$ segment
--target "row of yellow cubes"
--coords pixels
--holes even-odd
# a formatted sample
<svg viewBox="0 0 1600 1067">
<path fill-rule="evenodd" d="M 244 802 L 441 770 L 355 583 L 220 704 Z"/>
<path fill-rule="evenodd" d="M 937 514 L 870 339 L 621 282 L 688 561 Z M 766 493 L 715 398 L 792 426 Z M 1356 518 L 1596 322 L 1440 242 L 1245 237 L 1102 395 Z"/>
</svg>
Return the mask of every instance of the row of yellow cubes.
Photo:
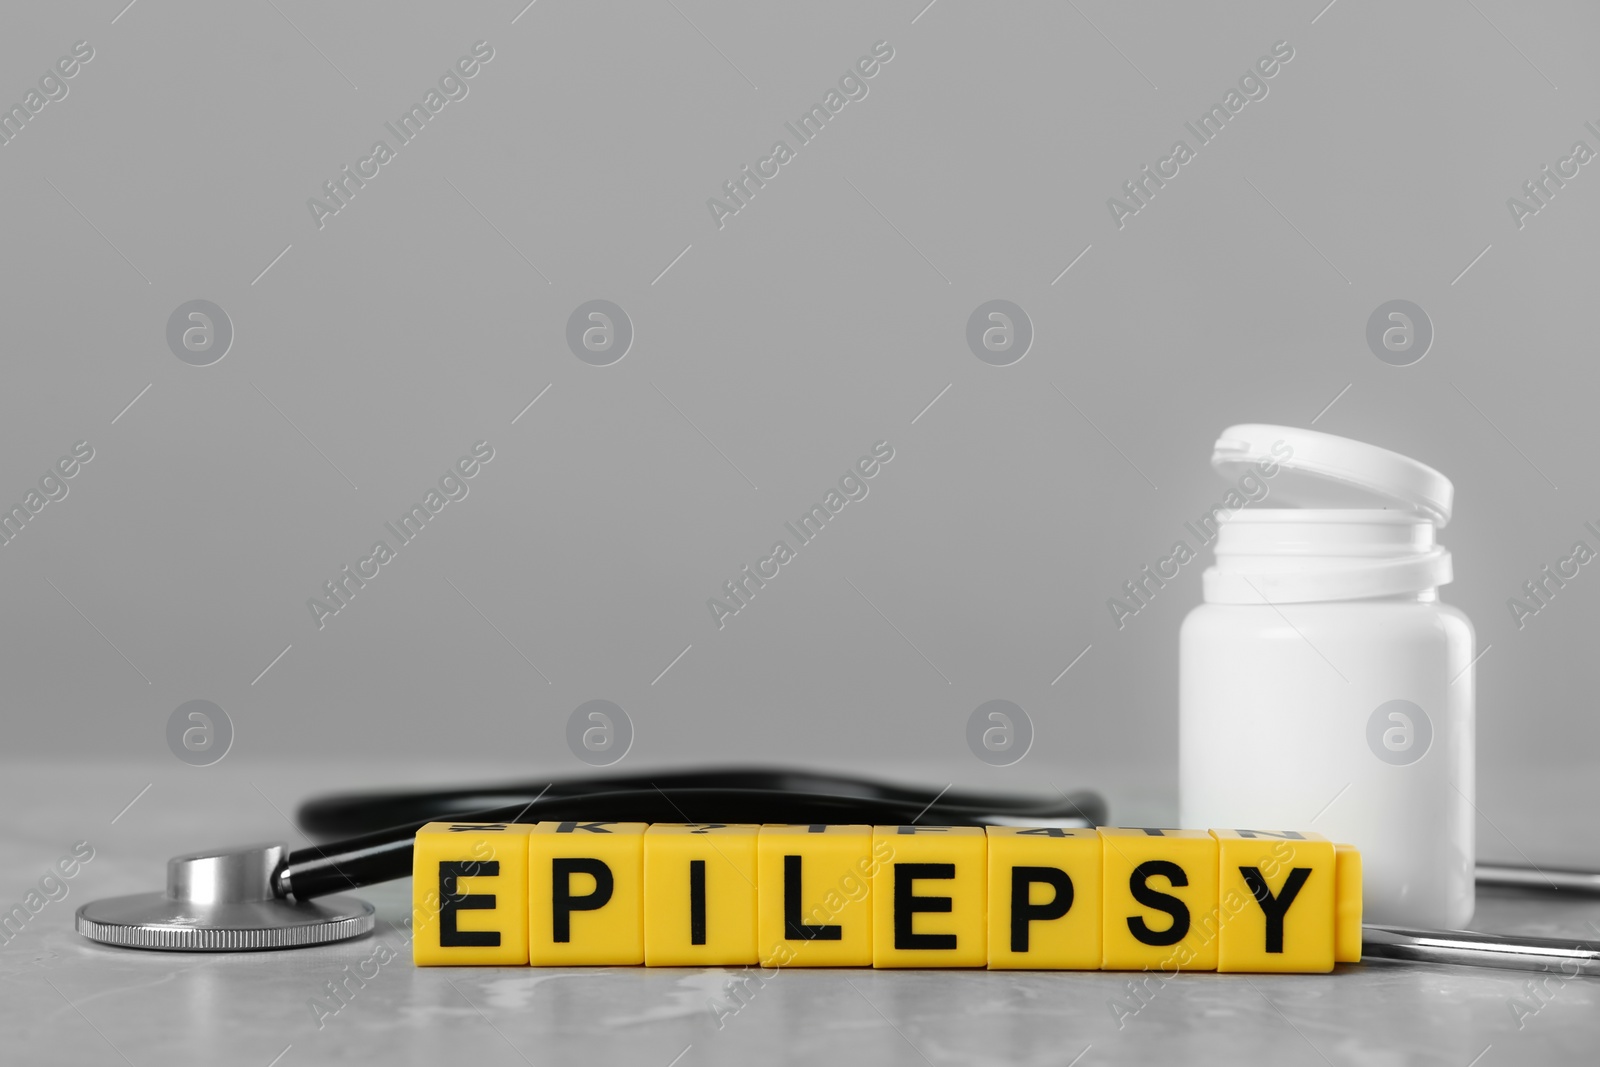
<svg viewBox="0 0 1600 1067">
<path fill-rule="evenodd" d="M 417 965 L 714 965 L 1032 968 L 1250 972 L 1323 972 L 1360 958 L 1361 871 L 1358 851 L 1309 833 L 1178 829 L 595 823 L 440 823 L 426 825 L 414 840 L 413 952 Z"/>
</svg>

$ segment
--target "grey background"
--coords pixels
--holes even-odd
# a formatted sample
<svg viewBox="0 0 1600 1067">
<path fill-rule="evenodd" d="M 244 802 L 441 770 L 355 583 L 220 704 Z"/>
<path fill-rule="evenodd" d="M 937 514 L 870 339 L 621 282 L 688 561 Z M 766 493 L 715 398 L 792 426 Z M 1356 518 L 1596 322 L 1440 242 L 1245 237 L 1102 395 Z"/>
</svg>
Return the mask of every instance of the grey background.
<svg viewBox="0 0 1600 1067">
<path fill-rule="evenodd" d="M 7 908 L 76 840 L 92 841 L 97 859 L 0 954 L 9 1051 L 32 1062 L 405 1062 L 454 1050 L 470 1061 L 748 1062 L 752 1054 L 891 1062 L 1269 1059 L 1470 1064 L 1580 1057 L 1593 1046 L 1593 983 L 1566 983 L 1523 1025 L 1524 974 L 1363 964 L 1326 977 L 1194 977 L 1170 985 L 1124 1030 L 1111 1011 L 1122 975 L 788 973 L 724 1031 L 709 1021 L 725 972 L 445 972 L 396 963 L 327 1030 L 317 1030 L 307 999 L 373 950 L 362 942 L 281 956 L 171 957 L 95 947 L 71 932 L 71 909 L 90 898 L 157 887 L 165 855 L 232 842 L 283 837 L 299 799 L 331 788 L 590 771 L 566 746 L 568 716 L 587 700 L 615 701 L 634 724 L 622 771 L 709 761 L 791 762 L 968 786 L 1103 788 L 1117 820 L 1150 826 L 1174 817 L 1176 629 L 1200 595 L 1196 562 L 1119 632 L 1105 603 L 1226 489 L 1207 464 L 1217 432 L 1238 420 L 1310 425 L 1416 455 L 1456 481 L 1455 583 L 1444 592 L 1478 627 L 1480 851 L 1500 859 L 1593 866 L 1599 580 L 1587 568 L 1519 631 L 1505 602 L 1600 519 L 1593 441 L 1595 225 L 1600 198 L 1590 164 L 1519 231 L 1505 202 L 1600 120 L 1599 11 L 1577 3 L 972 4 L 471 2 L 447 4 L 113 1 L 7 6 L 0 14 L 0 104 L 16 101 L 80 39 L 96 56 L 0 155 L 0 311 L 7 331 L 0 405 L 0 503 L 11 504 L 80 439 L 96 456 L 0 555 L 0 872 Z M 880 439 L 896 456 L 821 536 L 719 632 L 704 605 Z M 496 458 L 320 632 L 305 606 L 480 439 Z M 495 59 L 320 232 L 305 206 L 480 39 Z M 705 205 L 881 39 L 894 60 L 720 232 Z M 1296 57 L 1121 231 L 1105 205 L 1281 39 Z M 1550 936 L 1597 936 L 1593 904 L 1485 895 L 1481 927 Z M 1367 349 L 1367 317 L 1396 298 L 1425 308 L 1436 334 L 1426 359 L 1395 368 Z M 226 309 L 235 339 L 220 363 L 190 367 L 166 347 L 167 317 L 196 298 Z M 221 763 L 195 767 L 167 749 L 168 717 L 191 700 L 215 701 L 232 720 L 233 745 Z M 626 359 L 596 368 L 567 350 L 568 316 L 596 298 L 626 309 L 635 335 Z M 967 348 L 967 318 L 991 299 L 1022 306 L 1035 336 L 1020 363 L 991 367 Z M 999 699 L 1027 710 L 1033 742 L 1020 762 L 993 767 L 966 747 L 973 709 Z M 385 925 L 405 914 L 404 882 L 371 891 Z"/>
<path fill-rule="evenodd" d="M 80 438 L 97 456 L 0 556 L 0 644 L 7 753 L 20 758 L 171 763 L 199 795 L 264 760 L 321 761 L 370 773 L 437 760 L 583 772 L 564 744 L 567 715 L 586 699 L 617 701 L 636 727 L 624 769 L 715 759 L 874 767 L 939 783 L 1159 787 L 1174 774 L 1176 627 L 1200 596 L 1196 563 L 1120 632 L 1104 604 L 1224 489 L 1207 464 L 1217 431 L 1239 420 L 1311 424 L 1418 456 L 1456 480 L 1457 518 L 1444 533 L 1460 577 L 1444 594 L 1477 624 L 1485 851 L 1534 849 L 1517 828 L 1554 820 L 1593 845 L 1582 815 L 1505 785 L 1508 767 L 1575 775 L 1594 767 L 1598 579 L 1585 571 L 1519 633 L 1504 602 L 1600 517 L 1593 461 L 1595 194 L 1587 168 L 1519 231 L 1504 203 L 1600 118 L 1596 11 L 1581 3 L 1078 5 L 641 3 L 215 4 L 11 5 L 0 40 L 0 99 L 13 100 L 80 38 L 97 54 L 1 155 L 6 387 L 0 391 L 0 499 L 11 503 Z M 897 453 L 856 502 L 720 632 L 704 605 L 880 438 Z M 497 453 L 469 489 L 320 632 L 305 604 L 480 439 Z M 705 204 L 881 39 L 896 52 L 869 87 L 719 232 Z M 305 205 L 481 38 L 495 59 L 320 232 Z M 1296 57 L 1121 231 L 1105 205 L 1281 39 Z M 165 749 L 166 718 L 189 699 L 215 700 L 234 721 L 233 751 L 212 769 L 182 768 Z M 991 699 L 1015 700 L 1034 719 L 1033 749 L 1014 767 L 989 767 L 966 751 L 967 717 Z M 1426 308 L 1437 335 L 1425 360 L 1399 369 L 1377 360 L 1363 339 L 1371 310 L 1398 297 Z M 564 344 L 568 314 L 596 297 L 625 307 L 636 331 L 628 357 L 603 369 L 580 362 Z M 989 299 L 1014 300 L 1033 320 L 1033 350 L 1013 367 L 986 366 L 965 345 L 967 316 Z M 168 314 L 196 297 L 227 309 L 235 336 L 225 360 L 193 368 L 166 348 Z"/>
</svg>

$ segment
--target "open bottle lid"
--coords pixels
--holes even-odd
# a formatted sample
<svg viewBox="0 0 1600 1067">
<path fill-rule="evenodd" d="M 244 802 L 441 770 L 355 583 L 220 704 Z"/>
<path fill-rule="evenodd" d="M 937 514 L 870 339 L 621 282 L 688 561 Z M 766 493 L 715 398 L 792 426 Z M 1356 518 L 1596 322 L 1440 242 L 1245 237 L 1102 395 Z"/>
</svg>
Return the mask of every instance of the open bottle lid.
<svg viewBox="0 0 1600 1067">
<path fill-rule="evenodd" d="M 1454 486 L 1441 472 L 1401 454 L 1361 442 L 1311 430 L 1264 424 L 1242 424 L 1228 427 L 1216 441 L 1211 465 L 1230 481 L 1252 470 L 1261 475 L 1260 463 L 1277 464 L 1278 470 L 1271 476 L 1272 496 L 1284 505 L 1307 508 L 1373 508 L 1405 510 L 1442 528 L 1451 520 Z"/>
</svg>

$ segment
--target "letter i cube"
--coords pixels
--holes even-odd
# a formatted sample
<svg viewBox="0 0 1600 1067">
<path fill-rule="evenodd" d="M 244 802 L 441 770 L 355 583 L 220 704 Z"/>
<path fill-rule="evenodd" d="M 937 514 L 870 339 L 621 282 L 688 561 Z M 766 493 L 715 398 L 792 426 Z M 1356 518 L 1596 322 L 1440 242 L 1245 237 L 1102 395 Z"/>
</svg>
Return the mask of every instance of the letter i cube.
<svg viewBox="0 0 1600 1067">
<path fill-rule="evenodd" d="M 652 824 L 644 836 L 645 898 L 644 947 L 647 966 L 742 965 L 758 963 L 756 935 L 758 824 Z"/>
<path fill-rule="evenodd" d="M 527 891 L 529 826 L 525 824 L 433 822 L 416 832 L 413 849 L 413 959 L 417 966 L 458 965 L 525 965 L 528 961 Z"/>
<path fill-rule="evenodd" d="M 1102 967 L 1108 970 L 1151 970 L 1172 974 L 1182 971 L 1215 971 L 1218 965 L 1218 845 L 1207 831 L 1193 830 L 1102 827 L 1103 894 Z"/>
<path fill-rule="evenodd" d="M 637 965 L 643 963 L 644 855 L 645 823 L 547 821 L 534 825 L 528 838 L 529 868 L 528 912 L 529 920 L 529 962 L 535 966 L 586 965 Z"/>
<path fill-rule="evenodd" d="M 865 825 L 765 825 L 758 835 L 758 880 L 757 945 L 765 966 L 871 966 L 873 953 L 871 891 L 874 867 L 872 827 Z"/>
<path fill-rule="evenodd" d="M 878 968 L 917 967 L 984 967 L 987 962 L 987 839 L 983 827 L 903 825 L 874 827 L 874 855 L 878 862 L 873 884 L 873 965 Z"/>
<path fill-rule="evenodd" d="M 990 826 L 986 828 L 988 847 L 988 966 L 992 969 L 1100 969 L 1102 953 L 1102 843 L 1096 830 L 1082 828 Z"/>
</svg>

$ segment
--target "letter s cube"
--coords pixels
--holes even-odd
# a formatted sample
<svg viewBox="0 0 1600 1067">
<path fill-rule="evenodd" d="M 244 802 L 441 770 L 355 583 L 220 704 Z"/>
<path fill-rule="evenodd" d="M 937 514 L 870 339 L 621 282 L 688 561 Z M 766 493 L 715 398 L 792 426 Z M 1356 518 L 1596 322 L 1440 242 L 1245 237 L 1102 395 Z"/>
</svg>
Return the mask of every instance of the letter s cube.
<svg viewBox="0 0 1600 1067">
<path fill-rule="evenodd" d="M 1218 964 L 1218 845 L 1207 831 L 1102 827 L 1099 831 L 1103 847 L 1103 930 L 1102 967 L 1108 970 L 1150 970 L 1172 974 L 1182 971 L 1215 971 Z"/>
</svg>

